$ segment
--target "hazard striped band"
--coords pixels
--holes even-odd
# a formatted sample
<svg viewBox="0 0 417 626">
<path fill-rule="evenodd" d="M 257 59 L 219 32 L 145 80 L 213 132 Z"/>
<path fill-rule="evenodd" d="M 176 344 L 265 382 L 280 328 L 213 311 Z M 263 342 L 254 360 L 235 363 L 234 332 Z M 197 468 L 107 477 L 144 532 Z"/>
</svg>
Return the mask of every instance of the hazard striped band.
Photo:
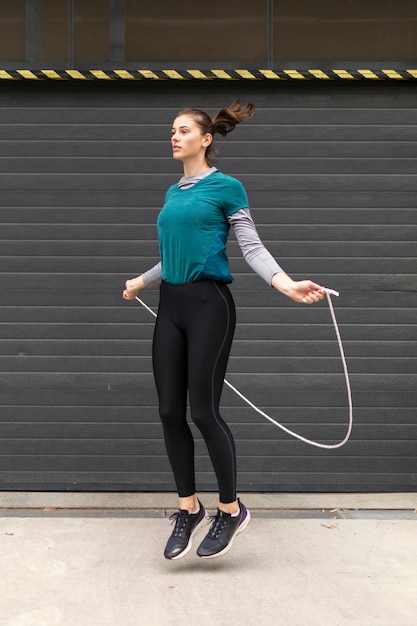
<svg viewBox="0 0 417 626">
<path fill-rule="evenodd" d="M 220 69 L 201 70 L 195 69 L 182 70 L 174 69 L 170 70 L 142 69 L 114 69 L 110 70 L 96 69 L 85 70 L 75 69 L 58 70 L 50 69 L 33 70 L 29 69 L 20 69 L 12 70 L 0 69 L 0 79 L 7 80 L 123 80 L 192 80 L 196 81 L 207 80 L 246 80 L 250 81 L 313 80 L 417 80 L 417 69 L 371 69 L 357 69 L 353 70 L 339 69 L 324 70 L 320 69 L 259 69 L 255 70 L 239 69 L 228 70 Z"/>
</svg>

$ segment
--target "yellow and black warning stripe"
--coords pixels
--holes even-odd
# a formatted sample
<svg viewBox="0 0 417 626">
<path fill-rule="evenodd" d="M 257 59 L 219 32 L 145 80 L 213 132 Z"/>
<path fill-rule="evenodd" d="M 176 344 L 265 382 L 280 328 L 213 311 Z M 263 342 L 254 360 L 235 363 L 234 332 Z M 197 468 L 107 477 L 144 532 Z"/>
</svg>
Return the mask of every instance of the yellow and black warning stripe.
<svg viewBox="0 0 417 626">
<path fill-rule="evenodd" d="M 61 70 L 45 69 L 36 70 L 26 69 L 6 70 L 0 68 L 0 80 L 125 80 L 237 80 L 261 80 L 265 81 L 294 80 L 417 80 L 417 69 L 357 69 L 353 70 L 339 69 L 324 70 L 320 69 L 259 69 L 255 70 L 241 69 L 220 69 L 200 70 L 196 69 L 182 70 L 174 69 L 170 70 L 150 69 L 115 69 L 111 70 L 95 69 L 88 70 L 72 69 Z"/>
</svg>

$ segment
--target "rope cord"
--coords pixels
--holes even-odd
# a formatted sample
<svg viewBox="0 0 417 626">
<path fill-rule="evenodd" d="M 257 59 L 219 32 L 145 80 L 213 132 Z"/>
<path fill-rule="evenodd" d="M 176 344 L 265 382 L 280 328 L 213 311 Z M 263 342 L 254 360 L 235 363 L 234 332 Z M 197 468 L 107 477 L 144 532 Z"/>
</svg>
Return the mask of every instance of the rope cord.
<svg viewBox="0 0 417 626">
<path fill-rule="evenodd" d="M 349 440 L 353 425 L 353 411 L 352 396 L 347 366 L 342 341 L 332 303 L 331 299 L 331 295 L 339 296 L 338 292 L 326 287 L 325 291 L 338 344 L 343 367 L 348 399 L 349 411 L 348 427 L 345 437 L 339 443 L 333 444 L 325 444 L 311 440 L 287 428 L 268 415 L 255 405 L 236 388 L 225 379 L 224 383 L 247 404 L 259 414 L 263 417 L 288 434 L 309 445 L 328 450 L 340 448 Z M 145 303 L 136 295 L 135 299 L 156 318 L 157 314 Z"/>
</svg>

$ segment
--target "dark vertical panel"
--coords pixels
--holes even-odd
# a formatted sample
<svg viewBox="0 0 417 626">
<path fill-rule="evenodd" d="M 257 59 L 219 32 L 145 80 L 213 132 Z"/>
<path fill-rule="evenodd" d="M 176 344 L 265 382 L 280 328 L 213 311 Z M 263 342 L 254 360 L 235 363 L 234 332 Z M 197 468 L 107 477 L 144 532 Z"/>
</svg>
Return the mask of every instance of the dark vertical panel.
<svg viewBox="0 0 417 626">
<path fill-rule="evenodd" d="M 67 42 L 67 53 L 68 67 L 73 69 L 74 65 L 74 47 L 75 43 L 74 38 L 74 4 L 75 0 L 68 0 L 68 19 Z"/>
<path fill-rule="evenodd" d="M 124 11 L 125 5 L 124 0 L 110 0 L 110 60 L 114 62 L 124 62 L 125 58 L 125 15 Z"/>
<path fill-rule="evenodd" d="M 271 69 L 274 63 L 274 21 L 273 0 L 267 0 L 267 15 L 266 19 L 267 23 L 267 60 L 268 68 Z"/>
<path fill-rule="evenodd" d="M 40 26 L 40 7 L 39 0 L 26 0 L 26 60 L 28 63 L 39 61 Z"/>
</svg>

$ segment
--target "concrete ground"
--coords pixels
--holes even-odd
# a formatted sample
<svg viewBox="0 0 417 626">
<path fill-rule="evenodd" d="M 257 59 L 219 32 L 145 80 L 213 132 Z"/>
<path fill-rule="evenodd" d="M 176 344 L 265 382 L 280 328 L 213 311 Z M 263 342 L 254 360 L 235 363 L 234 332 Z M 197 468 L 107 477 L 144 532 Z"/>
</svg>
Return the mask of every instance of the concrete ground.
<svg viewBox="0 0 417 626">
<path fill-rule="evenodd" d="M 202 626 L 276 626 L 346 626 L 414 626 L 417 620 L 417 494 L 242 494 L 241 498 L 252 511 L 252 520 L 247 530 L 237 538 L 231 551 L 219 559 L 204 562 L 196 556 L 194 548 L 184 559 L 172 562 L 163 559 L 162 552 L 171 528 L 168 518 L 177 505 L 174 494 L 118 494 L 14 493 L 2 492 L 0 496 L 0 624 L 6 626 L 178 626 L 192 622 Z M 216 503 L 214 494 L 202 494 L 206 508 L 214 508 Z M 193 542 L 196 547 L 203 534 Z"/>
</svg>

